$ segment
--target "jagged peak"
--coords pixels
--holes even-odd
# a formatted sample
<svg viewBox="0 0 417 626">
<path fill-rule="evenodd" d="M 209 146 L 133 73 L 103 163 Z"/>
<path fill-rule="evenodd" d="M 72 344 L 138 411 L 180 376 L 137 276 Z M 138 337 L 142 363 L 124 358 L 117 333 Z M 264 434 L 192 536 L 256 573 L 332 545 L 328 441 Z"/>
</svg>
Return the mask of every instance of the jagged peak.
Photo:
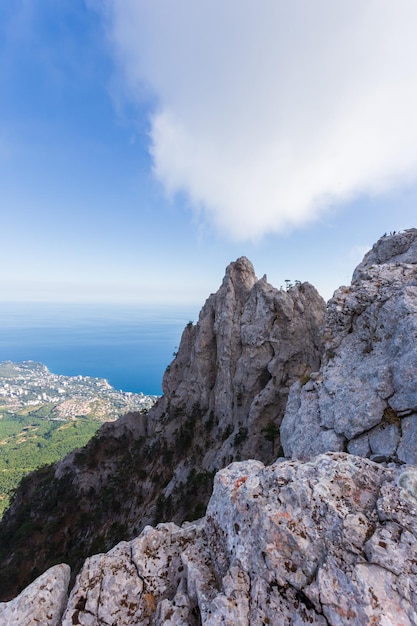
<svg viewBox="0 0 417 626">
<path fill-rule="evenodd" d="M 225 276 L 223 280 L 222 286 L 227 288 L 231 284 L 238 299 L 245 299 L 247 295 L 258 280 L 256 276 L 253 264 L 245 256 L 241 256 L 234 262 L 232 262 L 227 266 Z"/>
<path fill-rule="evenodd" d="M 352 280 L 357 281 L 360 277 L 361 273 L 373 265 L 378 265 L 388 263 L 402 263 L 417 264 L 417 228 L 413 228 L 389 234 L 384 234 L 373 246 L 371 250 L 367 252 L 362 261 L 354 271 Z"/>
<path fill-rule="evenodd" d="M 225 274 L 225 278 L 229 277 L 233 280 L 237 278 L 243 281 L 250 280 L 256 283 L 257 279 L 253 265 L 247 257 L 241 255 L 236 261 L 232 262 L 227 266 Z"/>
<path fill-rule="evenodd" d="M 94 551 L 104 551 L 124 539 L 130 539 L 145 526 L 168 518 L 175 522 L 201 517 L 211 491 L 213 473 L 231 461 L 255 457 L 266 463 L 274 460 L 279 448 L 278 428 L 283 416 L 290 385 L 304 375 L 307 367 L 315 371 L 319 368 L 321 349 L 320 332 L 326 308 L 316 292 L 305 299 L 275 288 L 264 280 L 257 280 L 252 263 L 245 257 L 241 257 L 227 267 L 223 285 L 205 302 L 196 324 L 187 324 L 174 359 L 165 372 L 163 383 L 164 394 L 147 416 L 130 416 L 103 428 L 85 449 L 76 452 L 56 469 L 51 468 L 46 475 L 36 474 L 26 481 L 0 527 L 0 588 L 4 598 L 32 580 L 32 572 L 43 570 L 52 559 L 68 562 L 75 573 L 81 565 L 81 559 Z M 39 530 L 32 539 L 15 532 L 22 518 L 20 511 Z M 42 490 L 36 487 L 42 480 Z"/>
</svg>

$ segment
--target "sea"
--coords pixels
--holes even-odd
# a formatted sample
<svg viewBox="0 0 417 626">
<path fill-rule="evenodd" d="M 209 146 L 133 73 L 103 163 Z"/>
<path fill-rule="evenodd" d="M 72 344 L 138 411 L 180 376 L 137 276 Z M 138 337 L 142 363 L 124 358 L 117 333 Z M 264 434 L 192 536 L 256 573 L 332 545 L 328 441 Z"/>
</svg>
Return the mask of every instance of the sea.
<svg viewBox="0 0 417 626">
<path fill-rule="evenodd" d="M 0 303 L 0 361 L 10 360 L 16 362 L 31 360 L 45 364 L 52 373 L 71 376 L 78 375 L 105 378 L 116 389 L 149 395 L 161 395 L 163 374 L 178 348 L 183 329 L 189 321 L 195 322 L 198 316 L 198 308 L 190 306 L 87 305 L 83 304 L 19 303 Z"/>
</svg>

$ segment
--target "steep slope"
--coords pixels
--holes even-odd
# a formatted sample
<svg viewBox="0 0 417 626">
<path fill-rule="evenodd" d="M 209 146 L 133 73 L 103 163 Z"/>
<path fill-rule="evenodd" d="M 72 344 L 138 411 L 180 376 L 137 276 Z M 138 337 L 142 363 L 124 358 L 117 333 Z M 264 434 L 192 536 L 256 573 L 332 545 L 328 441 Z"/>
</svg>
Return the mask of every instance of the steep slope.
<svg viewBox="0 0 417 626">
<path fill-rule="evenodd" d="M 88 558 L 67 601 L 64 591 L 69 582 L 66 566 L 56 566 L 9 604 L 0 605 L 0 622 L 5 623 L 41 623 L 45 626 L 84 624 L 162 626 L 215 626 L 302 625 L 339 626 L 343 624 L 362 624 L 414 626 L 417 622 L 417 535 L 415 521 L 417 510 L 417 468 L 389 469 L 365 459 L 341 453 L 318 456 L 310 463 L 287 461 L 265 467 L 258 460 L 234 463 L 217 474 L 213 494 L 204 519 L 181 528 L 171 523 L 146 528 L 138 538 L 130 542 L 122 542 L 110 552 Z M 20 616 L 21 622 L 7 621 Z"/>
<path fill-rule="evenodd" d="M 321 367 L 305 385 L 297 381 L 291 390 L 285 415 L 281 428 L 281 437 L 285 455 L 302 459 L 307 459 L 321 452 L 343 450 L 379 461 L 417 464 L 417 229 L 410 230 L 381 238 L 354 272 L 352 286 L 339 288 L 328 303 L 324 333 L 325 349 Z"/>
<path fill-rule="evenodd" d="M 166 371 L 163 382 L 164 395 L 147 416 L 131 413 L 115 423 L 105 425 L 85 448 L 71 454 L 61 463 L 32 474 L 23 481 L 0 526 L 0 587 L 3 599 L 10 598 L 49 566 L 63 561 L 71 565 L 75 574 L 87 555 L 109 549 L 118 541 L 135 537 L 146 524 L 167 520 L 178 522 L 203 516 L 211 492 L 214 473 L 232 461 L 252 457 L 268 463 L 279 453 L 279 429 L 291 383 L 320 367 L 321 329 L 324 319 L 325 303 L 314 288 L 307 283 L 297 285 L 286 291 L 274 289 L 265 279 L 256 279 L 252 264 L 243 257 L 228 266 L 221 288 L 207 300 L 195 325 L 190 324 L 185 328 L 177 355 Z"/>
<path fill-rule="evenodd" d="M 417 229 L 380 240 L 355 272 L 352 287 L 338 289 L 328 307 L 325 330 L 325 358 L 317 373 L 306 371 L 292 387 L 281 430 L 285 449 L 304 459 L 327 447 L 340 446 L 360 453 L 326 452 L 308 460 L 280 460 L 267 467 L 255 459 L 232 464 L 216 473 L 213 492 L 204 519 L 179 526 L 169 522 L 145 528 L 136 540 L 121 542 L 108 553 L 86 559 L 68 599 L 69 570 L 64 564 L 53 567 L 9 603 L 0 604 L 0 622 L 27 624 L 30 617 L 47 626 L 90 624 L 163 626 L 249 626 L 274 624 L 336 626 L 349 623 L 412 626 L 417 625 L 417 468 L 415 464 L 416 437 L 415 433 L 417 360 L 416 353 Z M 232 361 L 218 360 L 219 381 L 209 378 L 210 366 L 205 362 L 201 378 L 196 364 L 187 370 L 195 355 L 197 364 L 200 335 L 188 327 L 173 370 L 171 366 L 164 383 L 168 393 L 160 402 L 159 437 L 169 431 L 162 429 L 191 410 L 195 418 L 189 451 L 193 448 L 199 419 L 208 419 L 211 429 L 223 427 L 211 418 L 211 401 L 218 391 L 220 416 L 224 388 L 240 393 L 238 367 L 234 367 L 227 387 L 223 374 L 246 354 L 242 321 L 239 341 L 233 332 L 227 334 L 227 346 L 236 348 Z M 239 408 L 246 398 L 249 417 L 254 402 L 262 396 L 271 378 L 257 394 L 226 405 L 223 419 L 235 429 L 242 428 Z M 149 436 L 149 422 L 129 416 L 121 424 L 132 431 L 120 445 Z M 165 489 L 175 495 L 185 466 L 181 464 Z M 212 387 L 196 409 L 197 388 L 207 377 Z M 182 367 L 190 394 L 176 394 L 183 380 L 177 370 Z M 250 289 L 238 319 L 246 319 L 245 314 L 257 281 Z M 259 440 L 255 427 L 244 442 L 251 449 Z M 222 437 L 214 444 L 223 456 L 227 450 L 228 440 Z M 210 467 L 212 455 L 201 446 L 201 460 Z M 216 318 L 209 300 L 198 323 L 204 320 L 207 313 Z M 77 480 L 88 486 L 87 473 L 80 471 Z M 109 469 L 109 449 L 99 466 Z M 210 326 L 203 338 L 210 350 Z M 270 404 L 265 402 L 266 420 L 270 420 Z M 68 467 L 60 466 L 62 478 L 68 475 Z M 168 407 L 177 414 L 167 418 Z M 222 347 L 214 340 L 217 352 Z M 281 377 L 282 391 L 287 387 Z"/>
</svg>

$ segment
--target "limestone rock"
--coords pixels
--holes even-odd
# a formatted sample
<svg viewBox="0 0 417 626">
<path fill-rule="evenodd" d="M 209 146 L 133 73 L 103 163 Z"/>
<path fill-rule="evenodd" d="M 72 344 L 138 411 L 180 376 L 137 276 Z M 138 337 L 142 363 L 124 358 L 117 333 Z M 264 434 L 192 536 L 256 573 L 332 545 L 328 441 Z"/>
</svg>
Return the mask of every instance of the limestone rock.
<svg viewBox="0 0 417 626">
<path fill-rule="evenodd" d="M 279 430 L 291 383 L 319 367 L 322 347 L 321 335 L 326 303 L 309 283 L 297 284 L 286 291 L 273 288 L 264 277 L 259 281 L 249 260 L 243 257 L 229 265 L 219 290 L 208 298 L 196 323 L 187 324 L 176 356 L 164 375 L 163 385 L 164 395 L 147 415 L 131 414 L 103 426 L 85 448 L 73 452 L 57 465 L 34 473 L 24 479 L 13 503 L 0 524 L 0 588 L 6 600 L 32 579 L 25 564 L 31 562 L 30 572 L 40 573 L 58 558 L 70 564 L 73 572 L 77 572 L 88 554 L 107 551 L 119 541 L 132 539 L 147 525 L 167 520 L 178 522 L 203 517 L 211 492 L 214 473 L 232 461 L 253 457 L 269 463 L 280 453 Z M 26 537 L 19 530 L 24 522 L 28 530 Z"/>
<path fill-rule="evenodd" d="M 341 453 L 329 453 L 315 458 L 312 462 L 286 461 L 266 467 L 259 461 L 234 463 L 217 474 L 213 494 L 204 519 L 181 528 L 173 524 L 160 524 L 155 528 L 147 527 L 137 539 L 119 544 L 110 553 L 89 558 L 78 576 L 63 618 L 62 626 L 106 624 L 156 626 L 253 626 L 271 624 L 338 626 L 345 623 L 413 626 L 417 625 L 417 532 L 415 521 L 417 510 L 417 468 L 389 469 L 365 459 Z"/>
<path fill-rule="evenodd" d="M 68 565 L 63 564 L 52 567 L 37 579 L 18 596 L 14 599 L 5 603 L 0 603 L 0 623 L 4 626 L 59 626 L 61 622 L 61 617 L 67 602 L 67 593 L 70 577 L 70 569 Z"/>
<path fill-rule="evenodd" d="M 417 229 L 413 228 L 402 232 L 399 232 L 389 236 L 385 235 L 379 239 L 355 270 L 353 274 L 353 282 L 359 281 L 362 275 L 366 270 L 374 265 L 380 265 L 386 263 L 408 263 L 415 264 L 417 257 Z"/>
<path fill-rule="evenodd" d="M 197 406 L 205 425 L 214 419 L 211 429 L 213 444 L 203 460 L 203 466 L 210 470 L 219 469 L 219 457 L 229 462 L 236 459 L 235 440 L 242 439 L 238 449 L 241 458 L 258 458 L 264 461 L 273 461 L 274 453 L 262 430 L 271 422 L 278 428 L 284 412 L 290 386 L 296 380 L 317 367 L 320 362 L 321 346 L 321 332 L 324 320 L 325 303 L 314 288 L 308 283 L 297 284 L 287 291 L 275 289 L 264 278 L 257 280 L 252 265 L 244 256 L 228 266 L 222 285 L 216 294 L 209 297 L 200 314 L 197 324 L 186 328 L 176 357 L 169 367 L 163 379 L 164 401 L 172 410 L 190 415 Z"/>
<path fill-rule="evenodd" d="M 414 339 L 417 335 L 417 229 L 380 239 L 355 272 L 352 286 L 338 289 L 328 304 L 324 332 L 325 349 L 320 370 L 305 387 L 297 382 L 291 390 L 285 416 L 281 428 L 281 437 L 285 455 L 305 459 L 327 450 L 348 450 L 380 461 L 393 462 L 416 463 L 417 363 L 417 345 Z"/>
</svg>

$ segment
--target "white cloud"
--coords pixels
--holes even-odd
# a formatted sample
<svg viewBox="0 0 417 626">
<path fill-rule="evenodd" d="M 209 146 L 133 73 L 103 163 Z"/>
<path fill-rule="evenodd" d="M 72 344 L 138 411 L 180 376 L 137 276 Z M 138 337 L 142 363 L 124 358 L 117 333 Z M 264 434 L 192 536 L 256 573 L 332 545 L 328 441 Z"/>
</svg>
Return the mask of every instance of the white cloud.
<svg viewBox="0 0 417 626">
<path fill-rule="evenodd" d="M 154 172 L 169 193 L 185 192 L 195 208 L 221 231 L 234 239 L 257 239 L 269 232 L 279 232 L 318 218 L 327 208 L 361 193 L 377 194 L 415 179 L 417 170 L 417 38 L 415 34 L 417 7 L 415 0 L 291 0 L 227 0 L 157 0 L 114 0 L 106 5 L 109 30 L 119 66 L 131 95 L 138 100 L 151 96 L 155 105 L 150 120 L 150 148 L 154 161 Z"/>
</svg>

